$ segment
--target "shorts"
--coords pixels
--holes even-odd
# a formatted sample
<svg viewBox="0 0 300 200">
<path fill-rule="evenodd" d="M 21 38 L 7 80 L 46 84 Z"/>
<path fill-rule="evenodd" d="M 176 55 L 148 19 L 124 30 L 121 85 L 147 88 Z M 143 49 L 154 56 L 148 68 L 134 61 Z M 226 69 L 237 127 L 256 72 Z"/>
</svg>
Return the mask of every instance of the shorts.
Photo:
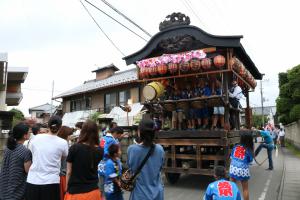
<svg viewBox="0 0 300 200">
<path fill-rule="evenodd" d="M 197 119 L 206 118 L 210 115 L 209 114 L 208 108 L 204 108 L 200 109 L 196 109 L 196 115 Z"/>
<path fill-rule="evenodd" d="M 187 112 L 187 120 L 191 120 L 196 118 L 196 109 L 189 109 Z"/>
<path fill-rule="evenodd" d="M 27 182 L 26 185 L 26 198 L 24 199 L 33 200 L 60 200 L 60 184 L 51 184 L 39 185 L 31 184 Z"/>
<path fill-rule="evenodd" d="M 102 196 L 100 191 L 97 189 L 89 192 L 77 194 L 72 194 L 66 193 L 65 198 L 64 200 L 74 200 L 72 199 L 81 200 L 101 200 L 101 196 Z"/>
<path fill-rule="evenodd" d="M 214 107 L 214 109 L 213 114 L 216 115 L 224 115 L 224 107 Z"/>
<path fill-rule="evenodd" d="M 182 111 L 173 111 L 172 114 L 172 121 L 177 121 L 182 122 L 183 121 L 184 115 Z"/>
</svg>

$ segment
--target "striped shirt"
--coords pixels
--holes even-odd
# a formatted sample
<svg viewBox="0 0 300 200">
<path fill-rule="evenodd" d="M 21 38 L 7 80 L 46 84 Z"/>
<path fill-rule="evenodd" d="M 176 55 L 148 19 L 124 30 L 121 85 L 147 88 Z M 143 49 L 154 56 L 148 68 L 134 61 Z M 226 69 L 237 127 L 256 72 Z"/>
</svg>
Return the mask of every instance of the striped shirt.
<svg viewBox="0 0 300 200">
<path fill-rule="evenodd" d="M 30 151 L 25 146 L 21 144 L 17 144 L 16 148 L 13 150 L 6 148 L 4 151 L 4 155 L 2 164 L 0 172 L 0 200 L 19 200 L 24 199 L 25 191 L 26 179 L 27 175 L 24 168 L 24 163 L 32 160 L 32 156 Z"/>
</svg>

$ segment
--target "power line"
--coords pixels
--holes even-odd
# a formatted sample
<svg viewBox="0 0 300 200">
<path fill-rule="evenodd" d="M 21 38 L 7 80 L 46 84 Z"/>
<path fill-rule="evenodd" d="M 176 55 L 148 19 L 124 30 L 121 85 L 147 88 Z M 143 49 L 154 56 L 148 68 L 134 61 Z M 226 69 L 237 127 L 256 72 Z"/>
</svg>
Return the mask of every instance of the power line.
<svg viewBox="0 0 300 200">
<path fill-rule="evenodd" d="M 95 8 L 99 11 L 106 15 L 106 16 L 110 18 L 122 26 L 128 30 L 132 33 L 139 37 L 140 38 L 147 42 L 148 41 L 137 33 L 132 30 L 125 25 L 120 22 L 105 12 L 93 4 L 87 0 L 83 0 Z"/>
<path fill-rule="evenodd" d="M 112 5 L 108 2 L 104 0 L 100 0 L 104 3 L 117 13 L 123 17 L 138 28 L 142 31 L 147 35 L 150 37 L 152 37 L 152 35 L 140 26 L 134 22 L 134 21 L 129 18 L 124 14 L 120 11 L 118 10 Z"/>
<path fill-rule="evenodd" d="M 203 26 L 207 28 L 207 26 L 203 22 L 195 11 L 189 3 L 189 1 L 187 0 L 182 0 L 182 2 L 187 9 L 191 11 L 198 20 Z"/>
<path fill-rule="evenodd" d="M 126 55 L 116 46 L 116 45 L 109 37 L 100 26 L 94 18 L 86 7 L 81 0 L 80 2 L 86 11 L 95 23 L 97 26 L 106 37 L 117 50 L 124 56 Z"/>
</svg>

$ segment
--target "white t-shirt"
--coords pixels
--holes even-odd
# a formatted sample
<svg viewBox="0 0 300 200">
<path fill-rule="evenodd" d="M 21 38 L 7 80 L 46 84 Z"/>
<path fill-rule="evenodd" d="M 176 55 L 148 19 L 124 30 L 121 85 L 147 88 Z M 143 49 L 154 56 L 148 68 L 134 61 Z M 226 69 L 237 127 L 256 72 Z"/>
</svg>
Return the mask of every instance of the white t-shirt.
<svg viewBox="0 0 300 200">
<path fill-rule="evenodd" d="M 68 144 L 66 140 L 62 139 L 55 135 L 45 134 L 37 134 L 31 142 L 30 149 L 32 153 L 32 164 L 29 170 L 27 181 L 29 183 L 37 185 L 54 184 L 60 183 L 60 179 L 59 175 L 60 171 L 62 157 L 67 157 L 68 153 Z"/>
<path fill-rule="evenodd" d="M 279 137 L 281 137 L 285 136 L 285 134 L 284 130 L 280 130 L 279 133 Z"/>
</svg>

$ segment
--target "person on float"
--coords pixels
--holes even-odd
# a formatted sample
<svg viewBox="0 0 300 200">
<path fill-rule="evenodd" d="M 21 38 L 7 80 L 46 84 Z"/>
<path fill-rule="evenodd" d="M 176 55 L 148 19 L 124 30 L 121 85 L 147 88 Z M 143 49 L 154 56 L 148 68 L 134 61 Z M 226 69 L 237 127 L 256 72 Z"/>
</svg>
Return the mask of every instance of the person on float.
<svg viewBox="0 0 300 200">
<path fill-rule="evenodd" d="M 190 131 L 191 130 L 195 129 L 195 120 L 194 122 L 195 111 L 194 109 L 190 107 L 189 109 L 188 107 L 186 111 L 185 109 L 185 115 L 187 118 L 188 123 L 187 127 Z M 189 99 L 194 97 L 193 92 L 191 88 L 190 84 L 188 84 L 185 89 L 182 90 L 181 95 L 181 99 Z"/>
<path fill-rule="evenodd" d="M 230 121 L 231 129 L 237 129 L 238 122 L 236 121 L 240 120 L 237 118 L 236 109 L 240 109 L 241 105 L 240 104 L 240 99 L 244 96 L 241 87 L 238 85 L 237 80 L 233 80 L 232 82 L 232 86 L 228 92 L 229 96 L 229 102 L 231 105 L 235 110 L 231 110 L 230 113 Z"/>
<path fill-rule="evenodd" d="M 221 166 L 216 166 L 214 170 L 214 177 L 216 180 L 208 185 L 203 200 L 241 200 L 241 195 L 237 185 L 234 182 L 226 180 L 226 171 L 225 167 Z"/>
<path fill-rule="evenodd" d="M 177 109 L 172 112 L 172 130 L 180 130 L 182 129 L 183 117 L 184 114 L 182 113 L 184 112 L 183 109 L 179 108 L 175 108 Z M 180 91 L 177 84 L 176 86 L 175 84 L 174 89 L 174 91 L 172 96 L 172 100 L 179 100 L 181 99 L 181 95 Z"/>
<path fill-rule="evenodd" d="M 209 109 L 206 105 L 205 107 L 200 109 L 200 118 L 202 123 L 201 124 L 201 129 L 205 130 L 205 129 L 209 128 L 208 125 L 209 121 L 208 120 L 210 116 L 209 115 Z M 201 97 L 208 97 L 212 95 L 212 93 L 211 89 L 207 80 L 205 80 L 201 79 L 200 88 Z"/>
<path fill-rule="evenodd" d="M 224 129 L 224 107 L 222 106 L 218 106 L 220 107 L 214 107 L 213 115 L 212 120 L 212 124 L 211 129 L 214 130 L 217 128 L 217 123 L 219 119 L 220 123 L 220 128 L 221 130 Z M 212 93 L 213 95 L 217 95 L 221 96 L 222 94 L 222 86 L 219 80 L 215 79 L 214 83 L 212 87 Z"/>
</svg>

